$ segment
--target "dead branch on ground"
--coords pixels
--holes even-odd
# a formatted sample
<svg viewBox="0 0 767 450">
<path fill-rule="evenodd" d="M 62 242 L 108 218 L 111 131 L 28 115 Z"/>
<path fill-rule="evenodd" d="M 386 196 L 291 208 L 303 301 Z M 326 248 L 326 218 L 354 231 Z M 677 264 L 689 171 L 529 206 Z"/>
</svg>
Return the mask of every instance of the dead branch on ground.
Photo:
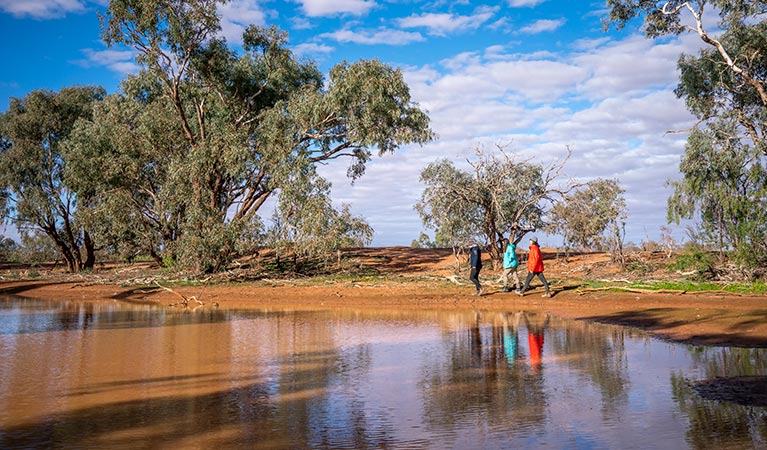
<svg viewBox="0 0 767 450">
<path fill-rule="evenodd" d="M 172 293 L 182 299 L 182 301 L 175 303 L 170 304 L 170 306 L 177 306 L 182 305 L 189 308 L 189 301 L 194 300 L 199 306 L 203 306 L 204 302 L 200 301 L 196 296 L 185 297 L 185 296 L 169 288 L 163 286 L 158 283 L 160 282 L 155 281 L 155 284 L 162 289 Z"/>
</svg>

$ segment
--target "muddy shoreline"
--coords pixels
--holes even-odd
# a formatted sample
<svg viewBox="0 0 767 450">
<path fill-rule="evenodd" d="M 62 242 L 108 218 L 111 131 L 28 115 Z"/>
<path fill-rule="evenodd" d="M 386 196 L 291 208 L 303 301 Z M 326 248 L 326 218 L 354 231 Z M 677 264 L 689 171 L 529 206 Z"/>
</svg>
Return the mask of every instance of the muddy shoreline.
<svg viewBox="0 0 767 450">
<path fill-rule="evenodd" d="M 200 299 L 202 308 L 287 308 L 298 309 L 339 308 L 360 309 L 367 308 L 409 310 L 477 309 L 481 310 L 547 312 L 559 317 L 622 325 L 645 330 L 663 339 L 690 344 L 762 348 L 767 348 L 767 295 L 710 294 L 634 293 L 610 291 L 591 292 L 564 286 L 556 287 L 554 298 L 541 298 L 542 291 L 540 287 L 527 292 L 523 297 L 489 288 L 487 294 L 480 297 L 471 296 L 472 289 L 467 286 L 452 285 L 443 281 L 412 280 L 373 282 L 319 282 L 269 281 L 197 286 L 173 286 L 171 292 L 155 285 L 126 287 L 119 284 L 43 280 L 0 281 L 0 294 L 60 300 L 115 300 L 169 304 L 178 303 L 182 297 Z"/>
</svg>

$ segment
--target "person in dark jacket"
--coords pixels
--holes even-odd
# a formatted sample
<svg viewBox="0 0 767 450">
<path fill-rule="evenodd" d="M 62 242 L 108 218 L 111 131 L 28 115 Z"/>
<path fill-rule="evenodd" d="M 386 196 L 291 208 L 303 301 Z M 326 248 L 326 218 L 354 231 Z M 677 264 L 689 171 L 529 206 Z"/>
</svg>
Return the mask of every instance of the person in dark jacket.
<svg viewBox="0 0 767 450">
<path fill-rule="evenodd" d="M 480 248 L 475 241 L 469 242 L 469 260 L 471 269 L 469 278 L 474 284 L 476 288 L 476 292 L 472 296 L 481 296 L 483 292 L 479 279 L 479 274 L 482 267 L 482 256 Z"/>
</svg>

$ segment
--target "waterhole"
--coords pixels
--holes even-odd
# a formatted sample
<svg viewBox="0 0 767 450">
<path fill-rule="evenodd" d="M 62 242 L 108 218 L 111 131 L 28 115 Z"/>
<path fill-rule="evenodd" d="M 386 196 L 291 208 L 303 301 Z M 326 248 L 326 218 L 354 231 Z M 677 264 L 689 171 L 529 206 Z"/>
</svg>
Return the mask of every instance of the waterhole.
<svg viewBox="0 0 767 450">
<path fill-rule="evenodd" d="M 331 310 L 232 310 L 201 308 L 195 311 L 112 301 L 69 302 L 8 298 L 0 298 L 0 448 L 157 449 L 517 449 L 767 449 L 767 405 L 764 400 L 767 354 L 764 349 L 701 347 L 663 342 L 635 330 L 518 311 L 411 311 L 335 309 Z"/>
</svg>

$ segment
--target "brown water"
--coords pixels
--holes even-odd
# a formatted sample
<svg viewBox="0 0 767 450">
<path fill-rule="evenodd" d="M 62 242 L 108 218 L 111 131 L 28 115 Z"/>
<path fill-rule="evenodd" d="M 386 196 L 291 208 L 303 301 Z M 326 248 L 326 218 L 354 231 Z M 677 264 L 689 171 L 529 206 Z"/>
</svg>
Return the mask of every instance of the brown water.
<svg viewBox="0 0 767 450">
<path fill-rule="evenodd" d="M 471 311 L 452 312 L 330 311 L 243 311 L 170 309 L 117 302 L 55 302 L 0 298 L 0 448 L 155 449 L 305 449 L 470 449 L 477 448 L 672 449 L 767 448 L 767 408 L 704 400 L 687 383 L 722 376 L 767 375 L 767 354 L 764 350 L 690 347 L 663 342 L 626 329 L 524 314 Z"/>
</svg>

